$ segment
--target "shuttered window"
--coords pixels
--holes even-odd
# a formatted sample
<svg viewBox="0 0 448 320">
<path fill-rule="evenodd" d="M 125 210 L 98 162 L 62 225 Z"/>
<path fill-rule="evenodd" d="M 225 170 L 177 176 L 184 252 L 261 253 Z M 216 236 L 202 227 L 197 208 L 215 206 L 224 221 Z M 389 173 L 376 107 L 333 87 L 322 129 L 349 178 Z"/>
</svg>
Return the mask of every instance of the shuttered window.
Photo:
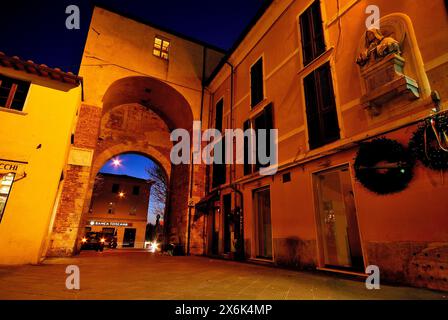
<svg viewBox="0 0 448 320">
<path fill-rule="evenodd" d="M 222 98 L 216 105 L 215 125 L 215 129 L 221 132 L 222 130 L 223 112 L 223 105 L 224 103 Z"/>
<path fill-rule="evenodd" d="M 258 154 L 258 142 L 259 136 L 258 129 L 263 129 L 267 130 L 266 139 L 266 155 L 269 156 L 271 151 L 270 148 L 270 139 L 269 130 L 274 129 L 273 123 L 273 107 L 271 102 L 270 104 L 266 106 L 261 114 L 256 117 L 253 121 L 253 128 L 255 132 L 256 141 L 250 143 L 256 143 L 255 150 L 256 148 L 256 164 L 254 165 L 249 163 L 249 141 L 247 137 L 245 137 L 244 142 L 244 175 L 250 174 L 258 170 L 263 167 L 268 167 L 272 164 L 261 164 Z M 243 130 L 245 131 L 251 127 L 251 120 L 246 120 L 243 125 Z"/>
<path fill-rule="evenodd" d="M 304 78 L 304 85 L 306 104 L 307 122 L 309 138 L 309 144 L 311 149 L 317 148 L 340 138 L 340 132 L 338 122 L 334 93 L 332 83 L 330 66 L 328 62 L 320 67 Z"/>
<path fill-rule="evenodd" d="M 325 45 L 322 21 L 320 5 L 320 1 L 316 0 L 300 17 L 300 22 L 301 38 L 302 46 L 303 64 L 307 65 L 315 59 L 324 52 L 326 48 Z"/>
<path fill-rule="evenodd" d="M 0 107 L 22 111 L 26 100 L 30 85 L 30 82 L 23 81 L 0 75 Z"/>
<path fill-rule="evenodd" d="M 252 173 L 252 166 L 249 162 L 249 137 L 245 136 L 244 139 L 244 175 L 248 175 Z M 246 130 L 250 129 L 251 127 L 250 120 L 248 120 L 244 122 L 243 127 L 243 131 L 246 132 Z"/>
<path fill-rule="evenodd" d="M 262 101 L 264 97 L 263 84 L 263 62 L 261 57 L 251 68 L 250 74 L 251 78 L 251 107 L 255 106 Z"/>
<path fill-rule="evenodd" d="M 259 157 L 258 148 L 258 142 L 260 138 L 258 130 L 261 129 L 265 129 L 266 133 L 265 137 L 266 155 L 269 156 L 271 151 L 270 148 L 270 136 L 269 134 L 271 129 L 273 129 L 273 122 L 272 103 L 271 103 L 265 107 L 261 115 L 255 118 L 254 122 L 254 126 L 256 134 L 257 146 L 257 151 L 255 169 L 257 171 L 263 167 L 269 167 L 271 163 L 265 164 L 261 164 Z"/>
<path fill-rule="evenodd" d="M 225 142 L 225 136 L 222 136 L 222 137 L 221 141 L 216 144 L 214 148 L 215 148 L 215 150 L 219 148 L 223 151 L 221 151 L 222 159 L 221 163 L 213 163 L 213 170 L 212 187 L 214 188 L 226 183 L 226 172 L 225 155 L 225 151 L 226 147 Z"/>
</svg>

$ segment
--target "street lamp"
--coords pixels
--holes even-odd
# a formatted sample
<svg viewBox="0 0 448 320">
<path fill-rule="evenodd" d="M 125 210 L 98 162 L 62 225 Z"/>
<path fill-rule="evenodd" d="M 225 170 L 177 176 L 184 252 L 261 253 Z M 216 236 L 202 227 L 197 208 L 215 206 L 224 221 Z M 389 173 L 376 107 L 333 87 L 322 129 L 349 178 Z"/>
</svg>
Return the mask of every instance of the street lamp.
<svg viewBox="0 0 448 320">
<path fill-rule="evenodd" d="M 121 166 L 121 161 L 118 157 L 112 160 L 112 165 L 116 168 L 120 166 Z"/>
</svg>

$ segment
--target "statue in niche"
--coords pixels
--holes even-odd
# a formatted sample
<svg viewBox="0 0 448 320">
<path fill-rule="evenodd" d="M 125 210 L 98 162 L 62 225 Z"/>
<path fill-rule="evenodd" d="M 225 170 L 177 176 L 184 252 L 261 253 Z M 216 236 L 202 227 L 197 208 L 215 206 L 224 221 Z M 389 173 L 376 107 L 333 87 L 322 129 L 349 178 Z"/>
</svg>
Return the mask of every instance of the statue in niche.
<svg viewBox="0 0 448 320">
<path fill-rule="evenodd" d="M 390 54 L 395 53 L 400 55 L 401 53 L 399 42 L 391 37 L 386 37 L 382 34 L 380 30 L 376 28 L 372 28 L 367 30 L 365 34 L 365 51 L 361 52 L 355 62 L 360 66 L 364 66 L 369 63 L 372 57 L 376 60 L 380 59 Z"/>
</svg>

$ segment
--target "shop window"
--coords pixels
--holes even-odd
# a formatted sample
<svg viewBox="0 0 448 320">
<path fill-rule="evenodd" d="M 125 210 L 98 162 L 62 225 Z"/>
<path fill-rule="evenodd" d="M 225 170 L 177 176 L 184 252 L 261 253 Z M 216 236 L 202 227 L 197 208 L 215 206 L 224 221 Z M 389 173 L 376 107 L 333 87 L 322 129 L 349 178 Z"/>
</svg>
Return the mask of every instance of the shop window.
<svg viewBox="0 0 448 320">
<path fill-rule="evenodd" d="M 156 36 L 154 40 L 154 42 L 153 55 L 159 57 L 168 61 L 169 55 L 170 42 L 166 39 L 164 39 L 158 36 Z"/>
<path fill-rule="evenodd" d="M 104 227 L 103 229 L 102 227 L 102 233 L 105 235 L 112 235 L 112 237 L 115 233 L 115 228 Z"/>
<path fill-rule="evenodd" d="M 1 222 L 5 209 L 9 195 L 10 194 L 14 179 L 15 175 L 14 173 L 9 173 L 5 174 L 0 174 L 0 222 Z"/>
<path fill-rule="evenodd" d="M 256 257 L 262 259 L 272 260 L 272 232 L 271 213 L 270 192 L 270 188 L 263 189 L 254 191 L 253 196 L 253 200 L 255 212 L 254 223 L 255 228 L 256 244 Z"/>
<path fill-rule="evenodd" d="M 30 84 L 29 82 L 19 80 L 0 75 L 0 107 L 22 111 L 26 100 L 27 95 L 29 90 Z"/>
<path fill-rule="evenodd" d="M 112 193 L 118 193 L 120 188 L 120 185 L 118 184 L 113 184 L 112 187 Z"/>
<path fill-rule="evenodd" d="M 140 193 L 140 186 L 133 186 L 132 193 L 134 195 L 139 195 Z"/>
<path fill-rule="evenodd" d="M 314 149 L 339 139 L 340 135 L 337 113 L 331 75 L 331 70 L 328 62 L 304 78 L 304 83 L 308 132 L 310 149 Z"/>
<path fill-rule="evenodd" d="M 300 16 L 300 22 L 301 38 L 302 48 L 303 64 L 306 66 L 324 52 L 326 48 L 325 44 L 321 13 L 320 2 L 321 1 L 317 0 Z"/>
<path fill-rule="evenodd" d="M 250 72 L 251 80 L 251 107 L 254 107 L 264 99 L 263 78 L 263 61 L 261 57 L 251 68 Z"/>
</svg>

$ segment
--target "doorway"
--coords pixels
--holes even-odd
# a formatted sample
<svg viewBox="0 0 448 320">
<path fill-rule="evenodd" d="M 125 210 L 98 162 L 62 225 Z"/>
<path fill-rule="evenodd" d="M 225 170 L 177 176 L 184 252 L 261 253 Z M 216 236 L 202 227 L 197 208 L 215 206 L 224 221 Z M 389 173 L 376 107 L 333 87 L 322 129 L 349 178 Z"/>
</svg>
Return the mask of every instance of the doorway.
<svg viewBox="0 0 448 320">
<path fill-rule="evenodd" d="M 348 165 L 317 173 L 313 175 L 313 181 L 315 193 L 317 220 L 321 252 L 320 252 L 325 267 L 340 269 L 348 269 L 354 271 L 364 271 L 364 265 L 358 224 L 357 220 L 353 189 L 352 188 L 350 173 Z"/>
<path fill-rule="evenodd" d="M 223 201 L 224 223 L 224 253 L 228 253 L 235 250 L 232 250 L 232 246 L 234 234 L 233 229 L 234 231 L 233 216 L 231 210 L 231 196 L 232 195 L 228 194 L 223 196 Z"/>
<path fill-rule="evenodd" d="M 136 229 L 134 228 L 125 228 L 124 232 L 123 241 L 123 247 L 131 247 L 133 248 L 135 244 Z"/>
<path fill-rule="evenodd" d="M 272 232 L 271 215 L 270 192 L 270 188 L 265 188 L 254 191 L 253 197 L 254 201 L 255 217 L 255 228 L 256 250 L 256 258 L 264 259 L 268 260 L 272 260 L 273 257 L 272 252 Z"/>
<path fill-rule="evenodd" d="M 218 255 L 219 251 L 219 240 L 220 220 L 220 207 L 218 206 L 214 206 L 212 214 L 212 232 L 211 247 L 211 251 L 212 255 Z"/>
</svg>

